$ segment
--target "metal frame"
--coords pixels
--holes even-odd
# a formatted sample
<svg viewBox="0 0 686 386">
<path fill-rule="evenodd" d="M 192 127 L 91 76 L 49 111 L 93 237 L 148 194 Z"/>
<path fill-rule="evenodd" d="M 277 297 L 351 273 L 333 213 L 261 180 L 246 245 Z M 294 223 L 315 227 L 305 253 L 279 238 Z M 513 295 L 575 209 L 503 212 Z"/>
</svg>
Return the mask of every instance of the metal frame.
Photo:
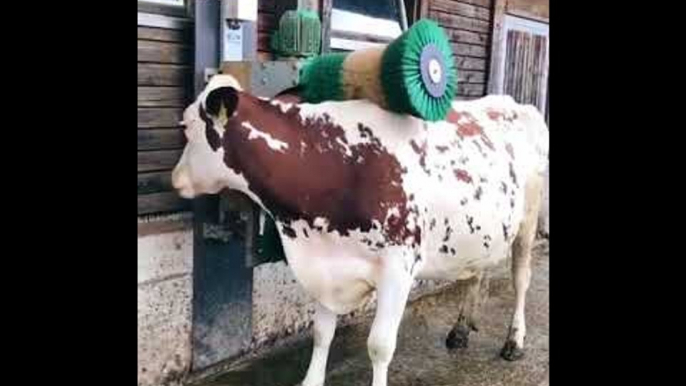
<svg viewBox="0 0 686 386">
<path fill-rule="evenodd" d="M 354 50 L 377 47 L 383 46 L 384 43 L 371 42 L 367 41 L 350 39 L 333 36 L 336 34 L 331 25 L 332 18 L 331 15 L 333 8 L 333 0 L 329 1 L 330 6 L 327 14 L 323 14 L 326 10 L 322 9 L 322 14 L 326 17 L 322 17 L 322 29 L 328 32 L 329 39 L 326 46 L 327 51 L 329 48 L 347 50 Z M 399 11 L 399 22 L 401 31 L 406 31 L 408 28 L 408 20 L 404 0 L 396 0 L 396 5 Z M 379 40 L 384 40 L 388 37 L 382 36 L 378 36 Z M 325 27 L 324 23 L 329 23 Z M 323 44 L 322 47 L 326 47 Z"/>
</svg>

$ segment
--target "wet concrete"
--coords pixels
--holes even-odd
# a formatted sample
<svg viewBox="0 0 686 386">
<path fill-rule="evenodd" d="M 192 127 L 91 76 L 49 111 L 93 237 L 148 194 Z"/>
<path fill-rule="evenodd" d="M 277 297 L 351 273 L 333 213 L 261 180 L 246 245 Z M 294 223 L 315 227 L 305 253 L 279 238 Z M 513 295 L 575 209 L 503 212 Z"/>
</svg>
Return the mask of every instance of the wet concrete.
<svg viewBox="0 0 686 386">
<path fill-rule="evenodd" d="M 495 269 L 489 288 L 489 297 L 477 321 L 479 331 L 471 334 L 468 348 L 449 351 L 445 346 L 445 338 L 457 318 L 459 292 L 464 290 L 463 286 L 454 286 L 438 294 L 419 299 L 407 308 L 399 333 L 396 353 L 389 369 L 389 386 L 480 386 L 547 386 L 549 382 L 549 338 L 548 306 L 549 260 L 547 242 L 540 242 L 534 250 L 534 272 L 528 295 L 526 311 L 527 326 L 526 353 L 524 358 L 516 362 L 503 361 L 498 355 L 504 341 L 513 305 L 513 292 L 509 274 L 509 266 L 503 265 Z M 310 358 L 311 342 L 311 338 L 272 351 L 267 355 L 197 385 L 202 386 L 294 386 L 304 377 Z M 372 316 L 367 316 L 360 323 L 337 329 L 331 350 L 325 386 L 368 386 L 371 381 L 371 365 L 367 355 L 366 342 Z"/>
</svg>

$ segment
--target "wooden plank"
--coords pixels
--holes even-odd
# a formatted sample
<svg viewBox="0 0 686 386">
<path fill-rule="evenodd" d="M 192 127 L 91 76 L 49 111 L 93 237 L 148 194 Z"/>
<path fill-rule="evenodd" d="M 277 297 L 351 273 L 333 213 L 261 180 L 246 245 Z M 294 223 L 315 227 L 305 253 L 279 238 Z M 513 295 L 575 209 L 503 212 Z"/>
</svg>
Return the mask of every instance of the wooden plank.
<svg viewBox="0 0 686 386">
<path fill-rule="evenodd" d="M 471 18 L 451 14 L 439 11 L 430 10 L 429 14 L 431 18 L 441 25 L 446 27 L 455 28 L 476 32 L 489 33 L 490 26 L 488 22 Z"/>
<path fill-rule="evenodd" d="M 257 43 L 258 51 L 262 51 L 269 52 L 271 51 L 271 34 L 264 32 L 258 32 L 258 36 Z"/>
<path fill-rule="evenodd" d="M 483 96 L 485 93 L 485 84 L 481 83 L 482 84 L 472 84 L 469 83 L 465 84 L 458 84 L 457 95 L 466 96 Z"/>
<path fill-rule="evenodd" d="M 494 0 L 455 0 L 452 2 L 457 2 L 461 3 L 474 5 L 482 7 L 489 8 L 490 9 Z"/>
<path fill-rule="evenodd" d="M 192 74 L 190 66 L 165 64 L 142 64 L 138 63 L 138 86 L 188 86 L 190 83 Z"/>
<path fill-rule="evenodd" d="M 476 71 L 462 70 L 458 72 L 458 86 L 463 83 L 485 83 L 485 71 Z"/>
<path fill-rule="evenodd" d="M 430 9 L 467 17 L 486 21 L 490 21 L 491 17 L 491 10 L 487 8 L 449 0 L 430 0 Z"/>
<path fill-rule="evenodd" d="M 184 107 L 187 101 L 187 97 L 186 94 L 187 90 L 181 87 L 138 87 L 138 107 Z"/>
<path fill-rule="evenodd" d="M 461 56 L 467 56 L 483 58 L 487 56 L 486 48 L 485 46 L 465 44 L 466 43 L 456 44 L 451 44 L 454 54 Z"/>
<path fill-rule="evenodd" d="M 275 10 L 275 5 L 277 0 L 258 0 L 258 11 L 270 12 L 274 12 Z"/>
<path fill-rule="evenodd" d="M 458 56 L 455 61 L 458 70 L 462 69 L 465 70 L 476 70 L 485 71 L 486 67 L 486 63 L 485 59 L 476 58 L 468 57 L 460 57 Z"/>
<path fill-rule="evenodd" d="M 332 8 L 333 0 L 321 0 L 321 23 L 322 27 L 321 38 L 321 52 L 326 53 L 330 52 L 330 45 L 331 23 L 331 12 Z"/>
<path fill-rule="evenodd" d="M 505 54 L 503 51 L 501 43 L 505 37 L 503 33 L 503 28 L 505 12 L 505 8 L 507 0 L 493 0 L 493 14 L 491 36 L 492 38 L 489 68 L 488 85 L 488 93 L 497 93 L 501 86 L 501 69 L 500 65 Z"/>
<path fill-rule="evenodd" d="M 137 189 L 138 195 L 174 191 L 171 179 L 172 171 L 163 171 L 161 172 L 142 173 L 138 174 L 138 185 Z"/>
<path fill-rule="evenodd" d="M 185 138 L 183 132 L 183 128 L 177 129 L 161 129 L 141 130 L 137 130 L 137 137 L 138 150 L 151 150 L 174 149 L 178 149 L 183 147 L 185 143 Z"/>
<path fill-rule="evenodd" d="M 472 44 L 476 44 L 485 46 L 489 44 L 488 39 L 488 33 L 480 33 L 450 28 L 443 28 L 451 42 L 464 43 Z"/>
<path fill-rule="evenodd" d="M 168 42 L 184 43 L 189 42 L 192 37 L 189 30 L 178 30 L 158 28 L 142 27 L 138 27 L 138 39 Z"/>
<path fill-rule="evenodd" d="M 190 210 L 191 201 L 182 198 L 175 192 L 165 192 L 163 193 L 157 193 L 138 196 L 138 215 L 142 215 L 154 213 L 171 212 Z"/>
<path fill-rule="evenodd" d="M 542 21 L 547 22 L 549 21 L 549 0 L 508 0 L 506 9 L 507 13 L 519 16 Z"/>
<path fill-rule="evenodd" d="M 272 32 L 276 30 L 278 25 L 275 15 L 272 13 L 258 13 L 258 24 L 257 24 L 259 32 Z"/>
<path fill-rule="evenodd" d="M 182 118 L 182 113 L 184 111 L 180 108 L 138 108 L 138 128 L 161 128 L 178 127 Z"/>
<path fill-rule="evenodd" d="M 182 154 L 182 150 L 157 150 L 153 151 L 138 152 L 138 172 L 145 172 L 169 170 L 173 169 Z"/>
<path fill-rule="evenodd" d="M 172 63 L 175 64 L 187 64 L 191 62 L 192 58 L 192 50 L 189 46 L 176 43 L 151 41 L 145 40 L 138 40 L 138 62 Z"/>
</svg>

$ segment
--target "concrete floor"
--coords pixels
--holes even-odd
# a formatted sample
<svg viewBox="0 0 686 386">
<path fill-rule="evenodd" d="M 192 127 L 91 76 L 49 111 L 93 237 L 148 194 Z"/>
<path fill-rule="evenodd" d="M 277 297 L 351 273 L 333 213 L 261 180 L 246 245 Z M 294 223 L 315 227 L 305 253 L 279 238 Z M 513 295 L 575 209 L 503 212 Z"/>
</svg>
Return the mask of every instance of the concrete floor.
<svg viewBox="0 0 686 386">
<path fill-rule="evenodd" d="M 458 306 L 455 294 L 460 288 L 451 288 L 438 294 L 423 298 L 410 305 L 406 311 L 401 325 L 395 357 L 389 368 L 389 386 L 500 386 L 547 386 L 549 382 L 549 291 L 549 265 L 548 242 L 540 242 L 534 250 L 534 273 L 528 295 L 526 312 L 528 336 L 526 356 L 518 362 L 506 362 L 497 356 L 503 344 L 513 304 L 513 292 L 507 266 L 500 266 L 490 284 L 490 295 L 478 321 L 479 332 L 470 334 L 469 348 L 449 352 L 445 346 L 445 338 L 457 316 Z M 202 386 L 292 386 L 297 384 L 304 375 L 310 358 L 311 338 L 273 351 L 265 357 L 253 361 L 197 385 Z M 325 386 L 368 386 L 371 382 L 371 365 L 367 355 L 366 341 L 371 319 L 370 315 L 357 324 L 338 329 L 331 350 Z"/>
</svg>

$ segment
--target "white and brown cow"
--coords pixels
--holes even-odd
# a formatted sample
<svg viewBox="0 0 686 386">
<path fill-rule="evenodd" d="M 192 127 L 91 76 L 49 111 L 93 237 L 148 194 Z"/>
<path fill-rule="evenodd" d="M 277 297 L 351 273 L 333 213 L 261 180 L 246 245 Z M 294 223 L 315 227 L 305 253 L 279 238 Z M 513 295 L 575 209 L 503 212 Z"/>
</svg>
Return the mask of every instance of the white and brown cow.
<svg viewBox="0 0 686 386">
<path fill-rule="evenodd" d="M 250 96 L 230 75 L 215 76 L 193 104 L 185 110 L 183 122 L 188 143 L 173 173 L 173 184 L 181 196 L 191 198 L 228 188 L 242 191 L 274 218 L 280 233 L 286 257 L 299 283 L 319 302 L 314 321 L 314 350 L 303 386 L 323 386 L 329 348 L 336 327 L 336 315 L 351 312 L 376 291 L 377 309 L 368 340 L 368 350 L 373 366 L 373 386 L 386 386 L 388 366 L 394 353 L 398 328 L 414 279 L 466 279 L 505 258 L 513 247 L 513 274 L 516 302 L 508 336 L 500 356 L 512 360 L 522 356 L 525 335 L 524 298 L 531 276 L 530 262 L 548 150 L 548 130 L 543 118 L 533 106 L 518 105 L 508 96 L 490 96 L 470 102 L 454 102 L 446 121 L 431 123 L 406 115 L 394 114 L 364 100 L 307 104 L 289 103 Z M 447 343 L 464 344 L 469 321 L 458 321 Z"/>
</svg>

